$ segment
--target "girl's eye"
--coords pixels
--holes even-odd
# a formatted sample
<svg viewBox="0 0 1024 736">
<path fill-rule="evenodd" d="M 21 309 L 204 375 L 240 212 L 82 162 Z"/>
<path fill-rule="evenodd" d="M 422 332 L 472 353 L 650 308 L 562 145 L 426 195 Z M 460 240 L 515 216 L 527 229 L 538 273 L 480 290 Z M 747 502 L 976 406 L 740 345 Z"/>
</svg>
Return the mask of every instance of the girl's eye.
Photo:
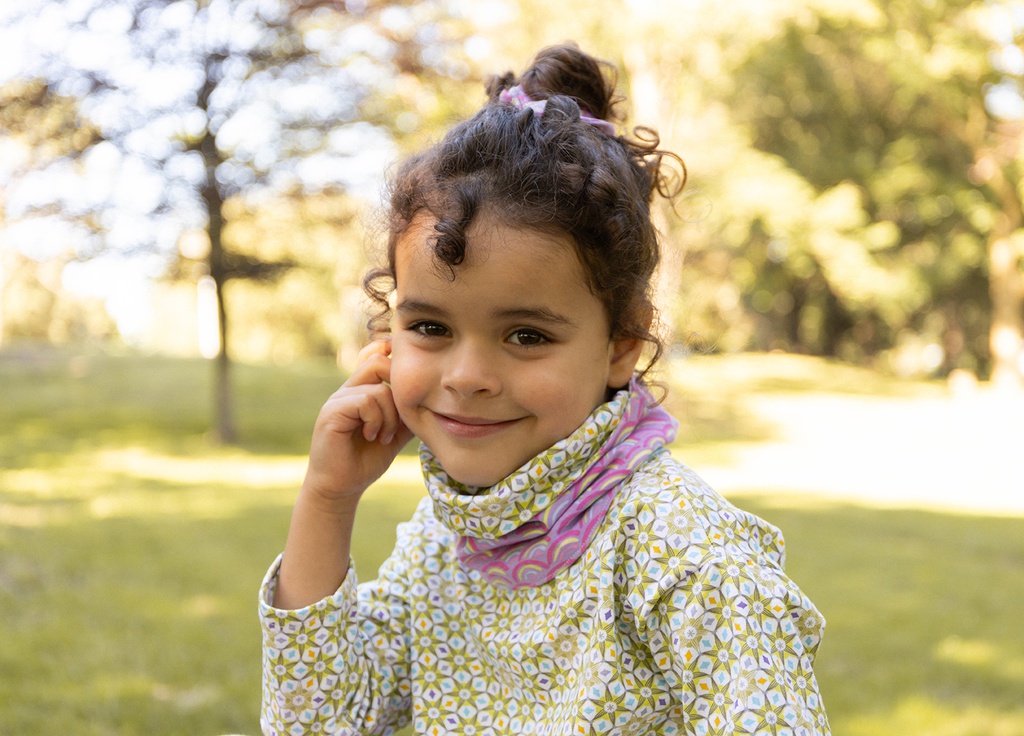
<svg viewBox="0 0 1024 736">
<path fill-rule="evenodd" d="M 525 347 L 532 347 L 541 345 L 549 341 L 547 337 L 535 330 L 531 329 L 519 329 L 512 332 L 508 339 L 512 344 Z"/>
<path fill-rule="evenodd" d="M 408 329 L 427 337 L 445 337 L 448 333 L 447 328 L 438 323 L 432 322 L 419 322 L 411 325 Z"/>
</svg>

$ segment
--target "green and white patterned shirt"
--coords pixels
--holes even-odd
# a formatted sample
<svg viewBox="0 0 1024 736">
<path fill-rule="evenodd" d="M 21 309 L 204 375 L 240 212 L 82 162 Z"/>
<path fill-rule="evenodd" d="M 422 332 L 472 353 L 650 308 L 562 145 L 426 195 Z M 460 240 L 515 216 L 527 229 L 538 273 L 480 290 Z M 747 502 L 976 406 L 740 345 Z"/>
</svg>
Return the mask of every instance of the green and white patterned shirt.
<svg viewBox="0 0 1024 736">
<path fill-rule="evenodd" d="M 544 585 L 516 589 L 492 584 L 461 564 L 455 552 L 456 535 L 437 519 L 432 501 L 424 498 L 410 521 L 399 526 L 397 546 L 373 582 L 358 584 L 354 567 L 336 594 L 306 608 L 288 612 L 271 607 L 279 561 L 269 570 L 261 591 L 264 660 L 262 726 L 265 734 L 389 734 L 411 722 L 417 734 L 760 734 L 826 736 L 830 732 L 812 667 L 825 622 L 812 603 L 784 573 L 784 542 L 777 528 L 729 503 L 662 448 L 642 463 L 618 491 L 601 527 L 581 558 Z"/>
</svg>

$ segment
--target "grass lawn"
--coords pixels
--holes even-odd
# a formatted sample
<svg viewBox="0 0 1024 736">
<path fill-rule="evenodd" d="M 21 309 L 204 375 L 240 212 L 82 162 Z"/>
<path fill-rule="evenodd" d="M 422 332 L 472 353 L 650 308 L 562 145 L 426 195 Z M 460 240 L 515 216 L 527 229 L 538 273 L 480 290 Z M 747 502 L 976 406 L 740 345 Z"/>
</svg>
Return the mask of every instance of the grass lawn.
<svg viewBox="0 0 1024 736">
<path fill-rule="evenodd" d="M 310 428 L 320 404 L 340 380 L 332 364 L 237 367 L 239 448 L 220 449 L 207 442 L 212 370 L 208 363 L 124 354 L 78 353 L 27 346 L 0 352 L 0 606 L 5 614 L 0 644 L 0 734 L 190 734 L 258 734 L 259 656 L 256 591 L 266 568 L 283 545 L 290 509 L 302 472 Z M 1024 515 L 942 512 L 912 504 L 859 503 L 849 495 L 745 492 L 740 485 L 734 500 L 782 527 L 789 546 L 789 570 L 829 619 L 817 671 L 836 736 L 1024 736 L 1024 583 Z M 670 405 L 686 419 L 676 453 L 700 471 L 707 465 L 727 471 L 739 467 L 746 451 L 789 442 L 760 410 L 770 401 L 830 408 L 838 395 L 875 401 L 928 402 L 940 389 L 932 385 L 896 381 L 848 367 L 772 356 L 707 357 L 678 374 Z M 354 557 L 365 580 L 390 551 L 396 522 L 406 519 L 422 492 L 411 453 L 398 462 L 361 505 Z"/>
</svg>

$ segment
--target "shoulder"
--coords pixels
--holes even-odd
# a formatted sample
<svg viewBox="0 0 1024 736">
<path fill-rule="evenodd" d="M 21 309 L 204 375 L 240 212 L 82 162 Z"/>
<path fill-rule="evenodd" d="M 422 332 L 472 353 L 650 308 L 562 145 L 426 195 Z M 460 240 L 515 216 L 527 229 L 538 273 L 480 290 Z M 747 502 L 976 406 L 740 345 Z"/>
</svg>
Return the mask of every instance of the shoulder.
<svg viewBox="0 0 1024 736">
<path fill-rule="evenodd" d="M 784 540 L 776 527 L 755 515 L 738 508 L 715 491 L 694 471 L 674 458 L 666 451 L 656 455 L 639 467 L 618 492 L 603 532 L 614 535 L 622 582 L 636 593 L 652 585 L 662 591 L 672 588 L 704 567 L 737 561 L 741 564 L 782 568 L 784 564 Z M 657 590 L 644 590 L 641 594 L 645 599 L 656 594 Z"/>
<path fill-rule="evenodd" d="M 738 508 L 718 493 L 693 470 L 665 451 L 657 454 L 641 465 L 620 488 L 610 512 L 610 521 L 628 533 L 643 526 L 648 533 L 654 532 L 677 548 L 685 544 L 706 546 L 742 544 L 748 542 L 772 554 L 781 553 L 777 547 L 781 538 L 777 529 L 763 520 Z"/>
</svg>

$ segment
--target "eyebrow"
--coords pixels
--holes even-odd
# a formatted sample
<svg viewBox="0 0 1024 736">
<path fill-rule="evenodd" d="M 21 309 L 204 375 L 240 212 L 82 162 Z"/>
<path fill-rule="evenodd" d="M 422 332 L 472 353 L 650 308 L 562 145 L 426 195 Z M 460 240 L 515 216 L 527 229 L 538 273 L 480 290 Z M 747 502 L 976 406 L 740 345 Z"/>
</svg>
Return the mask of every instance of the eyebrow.
<svg viewBox="0 0 1024 736">
<path fill-rule="evenodd" d="M 564 315 L 544 307 L 518 307 L 495 311 L 493 316 L 497 319 L 535 321 L 555 326 L 576 327 L 576 322 Z M 447 316 L 447 311 L 431 303 L 417 300 L 404 300 L 396 305 L 395 309 L 397 313 L 407 314 L 412 313 L 426 314 L 440 317 Z"/>
<path fill-rule="evenodd" d="M 412 300 L 403 300 L 395 306 L 396 313 L 423 313 L 440 316 L 447 314 L 444 310 L 427 302 Z"/>
<path fill-rule="evenodd" d="M 495 317 L 502 319 L 534 321 L 540 321 L 548 324 L 569 327 L 577 326 L 575 322 L 564 315 L 543 307 L 533 307 L 531 308 L 518 308 L 502 310 L 495 313 Z"/>
</svg>

